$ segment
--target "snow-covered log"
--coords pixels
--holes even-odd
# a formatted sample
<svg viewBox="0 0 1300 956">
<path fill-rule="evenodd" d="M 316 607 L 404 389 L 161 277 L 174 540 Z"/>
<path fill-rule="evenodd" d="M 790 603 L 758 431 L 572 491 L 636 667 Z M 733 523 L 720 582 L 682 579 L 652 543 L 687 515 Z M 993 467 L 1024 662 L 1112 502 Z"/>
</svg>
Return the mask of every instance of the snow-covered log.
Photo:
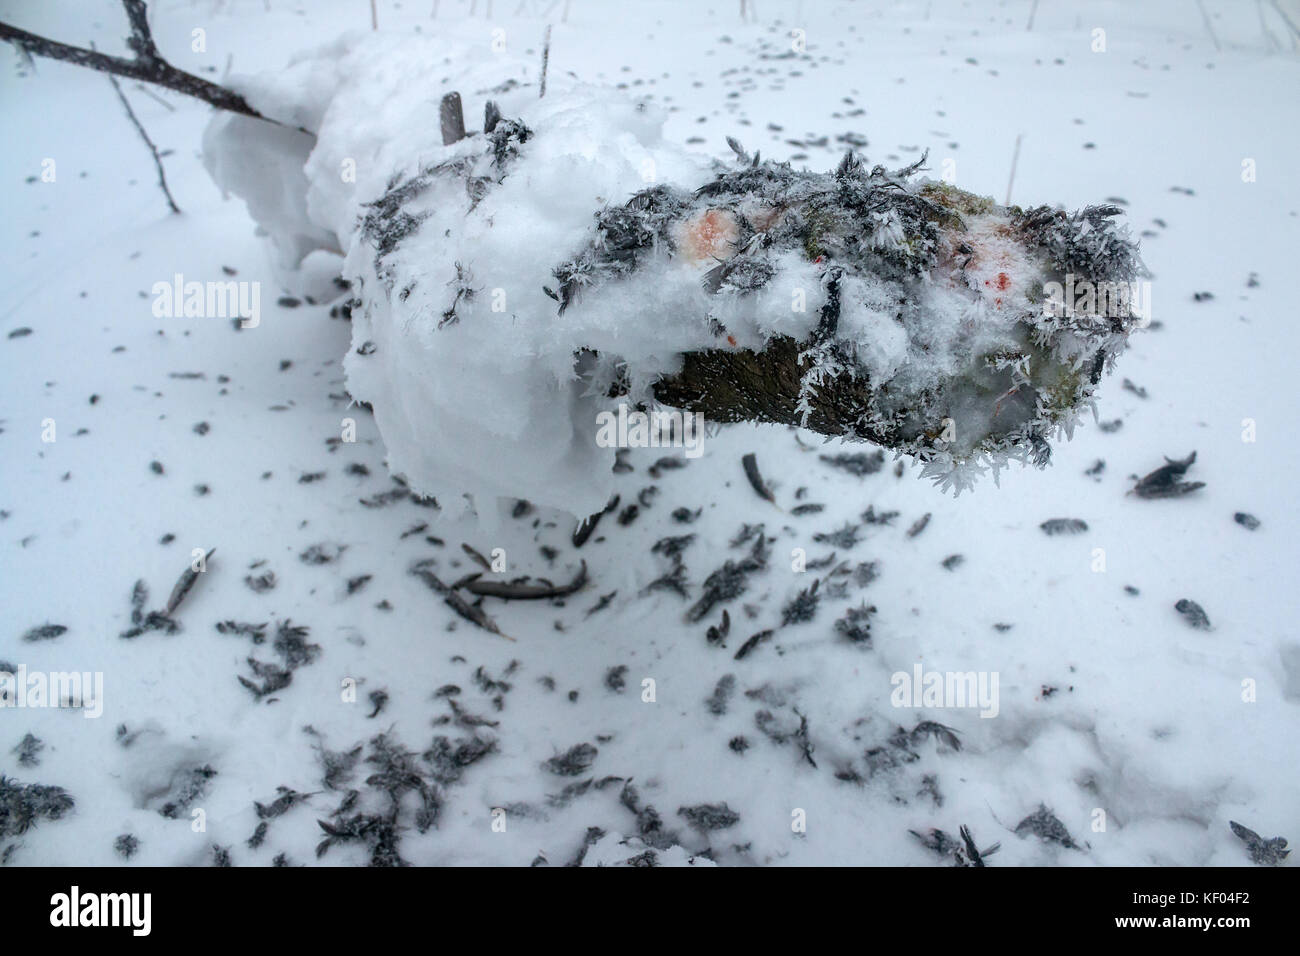
<svg viewBox="0 0 1300 956">
<path fill-rule="evenodd" d="M 1014 458 L 1044 463 L 1050 437 L 1069 428 L 1140 320 L 1127 294 L 1143 267 L 1111 205 L 1071 214 L 1049 208 L 1008 208 L 907 169 L 890 172 L 849 153 L 831 172 L 809 172 L 751 157 L 736 143 L 734 163 L 710 163 L 663 140 L 661 114 L 619 92 L 586 86 L 553 71 L 547 96 L 537 97 L 537 64 L 500 57 L 453 61 L 435 40 L 364 35 L 348 38 L 275 74 L 231 83 L 259 111 L 289 126 L 317 130 L 316 139 L 239 115 L 217 116 L 204 139 L 207 163 L 218 184 L 242 197 L 290 266 L 313 248 L 340 248 L 353 293 L 353 344 L 345 363 L 351 394 L 372 406 L 393 468 L 417 490 L 455 505 L 463 495 L 525 497 L 583 513 L 598 511 L 609 495 L 613 450 L 598 442 L 600 413 L 660 403 L 702 413 L 713 422 L 772 422 L 882 445 L 921 459 L 927 473 L 958 489 L 984 467 Z M 437 104 L 450 91 L 460 92 L 467 116 L 484 115 L 483 126 L 444 146 Z M 1104 285 L 1119 292 L 1102 307 L 1049 293 L 1055 283 L 1072 290 Z"/>
</svg>

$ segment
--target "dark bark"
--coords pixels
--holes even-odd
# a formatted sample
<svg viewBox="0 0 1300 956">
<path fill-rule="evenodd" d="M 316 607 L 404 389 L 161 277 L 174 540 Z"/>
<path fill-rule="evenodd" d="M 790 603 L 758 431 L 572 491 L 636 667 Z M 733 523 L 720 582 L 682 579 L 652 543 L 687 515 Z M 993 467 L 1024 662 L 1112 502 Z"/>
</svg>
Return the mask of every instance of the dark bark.
<svg viewBox="0 0 1300 956">
<path fill-rule="evenodd" d="M 709 422 L 730 423 L 746 421 L 802 426 L 824 435 L 838 436 L 862 430 L 862 419 L 868 409 L 871 387 L 867 379 L 844 374 L 820 386 L 811 402 L 812 410 L 806 423 L 798 407 L 802 375 L 808 370 L 798 357 L 805 347 L 787 337 L 776 337 L 763 351 L 718 349 L 685 354 L 683 368 L 675 375 L 662 378 L 653 385 L 656 399 L 669 406 L 693 412 L 702 412 Z M 869 440 L 888 446 L 887 434 L 861 434 Z"/>
</svg>

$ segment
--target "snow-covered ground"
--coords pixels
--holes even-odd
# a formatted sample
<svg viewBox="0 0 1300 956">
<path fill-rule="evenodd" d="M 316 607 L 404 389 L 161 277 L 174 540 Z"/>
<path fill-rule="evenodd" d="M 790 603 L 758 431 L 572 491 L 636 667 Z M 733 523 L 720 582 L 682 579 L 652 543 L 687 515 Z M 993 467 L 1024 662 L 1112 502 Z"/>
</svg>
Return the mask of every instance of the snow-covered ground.
<svg viewBox="0 0 1300 956">
<path fill-rule="evenodd" d="M 210 864 L 330 863 L 507 864 L 589 862 L 936 865 L 954 861 L 930 831 L 969 831 L 992 865 L 1225 865 L 1250 861 L 1230 819 L 1269 838 L 1300 833 L 1300 602 L 1296 595 L 1296 336 L 1286 299 L 1299 222 L 1297 3 L 1189 2 L 1038 3 L 1027 2 L 757 3 L 747 24 L 734 3 L 459 2 L 379 4 L 380 29 L 436 36 L 456 58 L 480 49 L 483 71 L 533 83 L 548 22 L 552 74 L 620 87 L 669 111 L 664 138 L 708 157 L 728 158 L 727 135 L 766 155 L 825 170 L 860 136 L 869 161 L 904 166 L 929 149 L 929 166 L 970 191 L 1005 199 L 1019 136 L 1011 202 L 1122 203 L 1153 275 L 1154 318 L 1102 386 L 1098 412 L 1042 471 L 1014 469 L 955 500 L 891 462 L 859 478 L 823 458 L 874 451 L 776 427 L 733 426 L 707 437 L 698 460 L 671 449 L 633 450 L 614 479 L 621 502 L 576 549 L 573 515 L 508 502 L 450 519 L 391 480 L 374 419 L 348 399 L 342 363 L 353 341 L 348 321 L 319 300 L 330 273 L 318 253 L 311 276 L 285 273 L 240 202 L 222 200 L 199 151 L 211 111 L 199 102 L 122 84 L 163 158 L 181 216 L 169 216 L 149 155 L 104 76 L 47 60 L 3 74 L 4 288 L 0 337 L 0 670 L 102 674 L 96 719 L 68 706 L 0 710 L 0 853 L 9 864 L 116 864 L 134 836 L 133 863 Z M 364 0 L 159 0 L 150 6 L 158 46 L 178 67 L 213 77 L 280 69 L 292 55 L 371 24 Z M 411 567 L 450 582 L 480 568 L 461 546 L 506 556 L 507 573 L 570 581 L 585 562 L 590 582 L 563 601 L 482 602 L 506 639 L 459 618 Z M 119 4 L 0 2 L 0 20 L 74 44 L 125 51 Z M 154 283 L 186 280 L 260 282 L 261 323 L 238 331 L 228 319 L 155 316 Z M 996 693 L 996 707 L 898 706 L 896 675 L 970 673 Z M 144 581 L 143 613 L 160 608 L 195 549 L 218 549 L 175 615 L 181 629 L 132 631 L 132 588 Z M 1195 493 L 1156 501 L 1126 494 L 1138 476 L 1195 450 Z M 746 559 L 761 539 L 767 556 L 740 595 L 688 621 L 714 570 Z M 778 504 L 757 497 L 740 465 L 751 451 Z M 651 583 L 673 570 L 677 549 L 688 598 Z M 1047 535 L 1042 522 L 1082 520 L 1087 530 Z M 1174 608 L 1183 599 L 1204 608 L 1208 630 Z M 47 809 L 22 833 L 14 814 L 28 805 Z M 340 441 L 342 418 L 356 419 L 356 443 Z M 819 581 L 811 620 L 797 601 Z M 427 92 L 431 126 L 442 90 Z"/>
</svg>

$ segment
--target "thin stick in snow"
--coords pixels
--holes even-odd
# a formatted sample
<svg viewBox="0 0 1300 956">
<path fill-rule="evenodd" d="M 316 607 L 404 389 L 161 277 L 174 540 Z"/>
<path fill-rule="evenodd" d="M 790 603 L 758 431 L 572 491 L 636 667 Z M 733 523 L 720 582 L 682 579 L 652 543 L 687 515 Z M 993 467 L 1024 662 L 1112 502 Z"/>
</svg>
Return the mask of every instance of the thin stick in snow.
<svg viewBox="0 0 1300 956">
<path fill-rule="evenodd" d="M 546 89 L 547 74 L 549 59 L 549 53 L 551 30 L 551 26 L 548 25 L 545 32 L 540 81 L 539 99 L 545 96 Z"/>
<path fill-rule="evenodd" d="M 1292 45 L 1294 49 L 1296 45 L 1296 38 L 1300 36 L 1300 28 L 1290 18 L 1279 5 L 1277 0 L 1271 0 L 1271 4 L 1274 9 L 1287 25 L 1291 33 Z"/>
<path fill-rule="evenodd" d="M 158 151 L 141 123 L 138 119 L 114 75 L 106 74 L 124 107 L 127 114 L 152 154 L 158 173 L 160 186 L 165 195 L 172 212 L 178 215 L 181 211 L 174 200 L 166 182 L 164 170 Z"/>
<path fill-rule="evenodd" d="M 1032 31 L 1039 0 L 1033 0 L 1030 13 L 1027 27 L 1027 31 Z"/>
<path fill-rule="evenodd" d="M 376 32 L 378 28 L 377 17 L 377 0 L 370 0 L 370 6 L 372 18 L 372 30 Z"/>
<path fill-rule="evenodd" d="M 1262 0 L 1256 0 L 1257 13 L 1266 51 L 1271 53 L 1281 48 L 1276 39 L 1269 30 L 1264 15 Z"/>
<path fill-rule="evenodd" d="M 1008 187 L 1004 204 L 1009 206 L 1015 177 L 1021 143 L 1023 134 L 1018 134 L 1014 148 Z"/>
<path fill-rule="evenodd" d="M 1204 5 L 1203 0 L 1196 0 L 1203 18 L 1204 24 L 1214 43 L 1217 52 L 1221 52 L 1221 46 L 1216 34 L 1211 24 L 1210 19 Z"/>
<path fill-rule="evenodd" d="M 157 102 L 171 112 L 175 112 L 175 107 L 159 96 L 142 83 L 137 83 L 135 88 Z"/>
</svg>

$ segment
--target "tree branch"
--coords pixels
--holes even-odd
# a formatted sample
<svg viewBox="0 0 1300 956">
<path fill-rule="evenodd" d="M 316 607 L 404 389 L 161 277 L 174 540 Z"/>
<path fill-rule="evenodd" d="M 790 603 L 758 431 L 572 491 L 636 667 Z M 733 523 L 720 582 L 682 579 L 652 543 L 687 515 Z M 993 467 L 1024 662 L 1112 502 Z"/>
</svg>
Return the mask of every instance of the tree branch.
<svg viewBox="0 0 1300 956">
<path fill-rule="evenodd" d="M 137 117 L 114 75 L 110 73 L 108 77 L 125 109 L 126 113 L 136 128 L 152 155 L 157 168 L 159 179 L 159 184 L 173 213 L 178 215 L 181 211 L 175 202 L 167 184 L 164 170 L 158 150 Z"/>
<path fill-rule="evenodd" d="M 128 45 L 136 54 L 137 58 L 143 62 L 154 62 L 162 59 L 153 40 L 147 18 L 147 6 L 144 0 L 122 0 L 132 33 L 131 37 L 127 40 Z"/>
<path fill-rule="evenodd" d="M 0 21 L 0 39 L 14 43 L 24 53 L 63 61 L 105 73 L 151 83 L 200 99 L 219 109 L 273 122 L 253 108 L 243 97 L 231 90 L 176 68 L 163 59 L 154 42 L 147 20 L 147 9 L 144 0 L 122 0 L 132 32 L 126 43 L 136 53 L 133 59 L 113 56 L 66 44 L 26 31 Z"/>
</svg>

